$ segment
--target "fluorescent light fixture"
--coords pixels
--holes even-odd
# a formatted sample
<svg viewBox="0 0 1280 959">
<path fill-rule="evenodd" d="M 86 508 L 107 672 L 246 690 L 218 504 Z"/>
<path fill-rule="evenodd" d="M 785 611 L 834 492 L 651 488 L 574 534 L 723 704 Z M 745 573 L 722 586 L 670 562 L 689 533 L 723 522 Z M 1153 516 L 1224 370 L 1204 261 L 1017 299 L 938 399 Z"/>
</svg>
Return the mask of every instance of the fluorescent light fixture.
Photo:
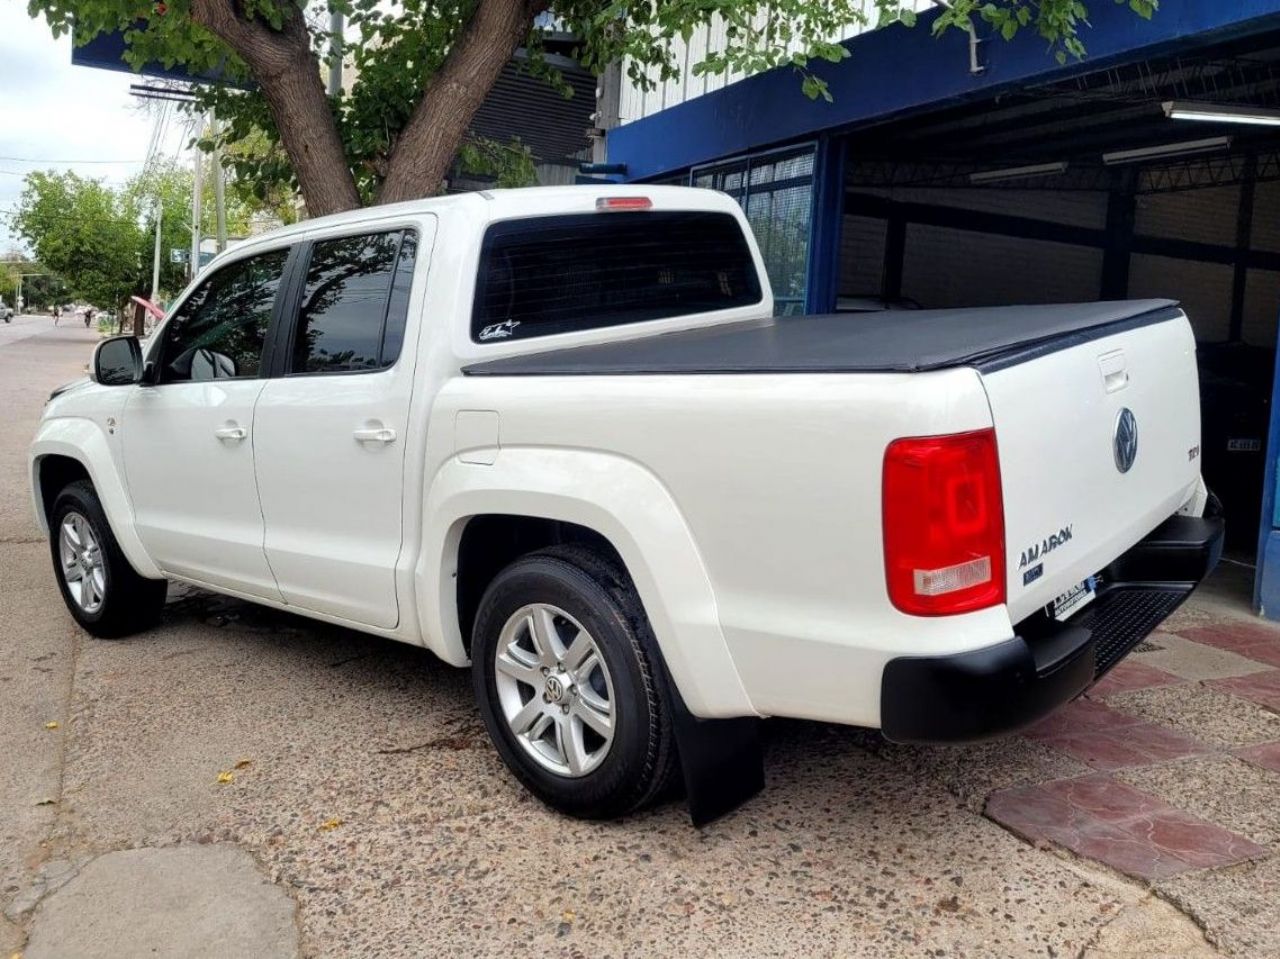
<svg viewBox="0 0 1280 959">
<path fill-rule="evenodd" d="M 1168 101 L 1163 104 L 1165 114 L 1171 119 L 1267 126 L 1280 126 L 1280 110 L 1245 106 L 1223 105 L 1190 101 Z"/>
<path fill-rule="evenodd" d="M 1191 141 L 1184 141 L 1103 154 L 1103 162 L 1108 165 L 1118 165 L 1142 162 L 1148 160 L 1186 156 L 1214 152 L 1230 148 L 1232 138 L 1225 136 Z"/>
<path fill-rule="evenodd" d="M 1061 161 L 1057 162 L 998 170 L 976 172 L 969 175 L 970 182 L 975 184 L 990 183 L 1063 174 L 1068 168 L 1068 164 Z"/>
</svg>

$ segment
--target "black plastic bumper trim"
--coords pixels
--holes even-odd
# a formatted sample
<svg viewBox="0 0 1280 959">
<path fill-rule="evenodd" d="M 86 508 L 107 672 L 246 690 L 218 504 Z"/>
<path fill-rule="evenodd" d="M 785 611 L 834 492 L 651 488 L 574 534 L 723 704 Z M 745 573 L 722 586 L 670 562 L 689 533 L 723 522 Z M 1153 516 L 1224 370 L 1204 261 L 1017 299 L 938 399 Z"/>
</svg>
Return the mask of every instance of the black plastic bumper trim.
<svg viewBox="0 0 1280 959">
<path fill-rule="evenodd" d="M 1221 555 L 1224 528 L 1221 518 L 1172 517 L 1103 571 L 1098 596 L 1083 615 L 1061 624 L 1040 613 L 1019 624 L 1017 636 L 996 645 L 951 656 L 894 658 L 886 665 L 881 682 L 881 728 L 887 739 L 905 743 L 941 743 L 983 740 L 1028 727 L 1081 694 L 1155 628 L 1215 567 Z M 1153 594 L 1165 598 L 1158 606 L 1149 602 Z"/>
</svg>

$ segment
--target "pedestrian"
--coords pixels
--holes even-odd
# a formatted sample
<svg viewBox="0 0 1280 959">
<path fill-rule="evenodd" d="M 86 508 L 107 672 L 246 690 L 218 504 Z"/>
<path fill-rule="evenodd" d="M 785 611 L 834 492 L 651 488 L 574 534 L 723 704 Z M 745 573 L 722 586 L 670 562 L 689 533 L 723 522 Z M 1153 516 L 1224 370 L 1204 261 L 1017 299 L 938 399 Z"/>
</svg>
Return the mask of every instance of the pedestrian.
<svg viewBox="0 0 1280 959">
<path fill-rule="evenodd" d="M 90 328 L 95 312 L 94 308 L 89 307 L 85 309 L 84 318 L 85 328 Z"/>
<path fill-rule="evenodd" d="M 61 307 L 55 304 L 52 310 L 53 316 L 55 322 L 55 326 L 57 326 L 59 322 L 61 311 Z"/>
</svg>

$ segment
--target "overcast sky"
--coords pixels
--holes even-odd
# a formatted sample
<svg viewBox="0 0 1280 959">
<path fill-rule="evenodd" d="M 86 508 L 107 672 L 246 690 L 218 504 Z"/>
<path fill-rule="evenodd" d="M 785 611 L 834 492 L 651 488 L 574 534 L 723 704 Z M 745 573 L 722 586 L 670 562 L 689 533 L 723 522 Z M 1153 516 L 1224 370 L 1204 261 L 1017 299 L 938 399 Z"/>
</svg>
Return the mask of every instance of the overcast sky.
<svg viewBox="0 0 1280 959">
<path fill-rule="evenodd" d="M 38 169 L 74 170 L 79 174 L 117 183 L 140 171 L 156 122 L 155 108 L 149 114 L 129 92 L 129 85 L 139 81 L 135 74 L 72 66 L 70 37 L 54 40 L 45 22 L 29 18 L 23 0 L 0 0 L 0 256 L 18 241 L 11 233 L 9 217 L 21 192 L 23 174 Z M 162 130 L 162 150 L 171 154 L 184 150 L 188 137 L 183 130 L 186 119 L 171 111 Z"/>
</svg>

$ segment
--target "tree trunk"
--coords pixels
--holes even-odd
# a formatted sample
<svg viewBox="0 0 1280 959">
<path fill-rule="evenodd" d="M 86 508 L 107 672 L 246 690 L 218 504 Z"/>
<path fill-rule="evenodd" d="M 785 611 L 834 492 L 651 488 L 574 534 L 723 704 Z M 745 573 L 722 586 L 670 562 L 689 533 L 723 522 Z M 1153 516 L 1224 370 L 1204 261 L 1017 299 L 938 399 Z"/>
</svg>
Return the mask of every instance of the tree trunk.
<svg viewBox="0 0 1280 959">
<path fill-rule="evenodd" d="M 480 0 L 472 17 L 432 79 L 393 148 L 377 202 L 390 203 L 434 195 L 449 170 L 474 115 L 497 80 L 499 74 L 531 29 L 533 18 L 548 7 L 546 0 Z"/>
<path fill-rule="evenodd" d="M 191 0 L 192 19 L 222 39 L 245 61 L 254 80 L 259 84 L 277 126 L 283 146 L 291 162 L 309 212 L 317 216 L 358 208 L 361 202 L 322 82 L 319 64 L 310 48 L 310 38 L 300 5 L 284 3 L 285 21 L 277 32 L 260 20 L 239 17 L 234 0 Z"/>
</svg>

